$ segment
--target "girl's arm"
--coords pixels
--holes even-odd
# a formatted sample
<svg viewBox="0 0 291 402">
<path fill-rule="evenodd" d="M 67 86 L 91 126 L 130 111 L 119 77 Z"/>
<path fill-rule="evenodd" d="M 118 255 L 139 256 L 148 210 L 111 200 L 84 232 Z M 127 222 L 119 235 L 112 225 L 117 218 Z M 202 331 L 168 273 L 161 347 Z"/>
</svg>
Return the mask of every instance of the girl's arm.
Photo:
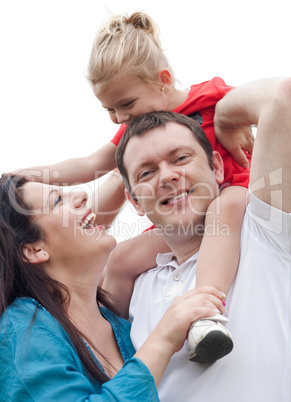
<svg viewBox="0 0 291 402">
<path fill-rule="evenodd" d="M 47 184 L 66 185 L 74 185 L 80 183 L 86 183 L 94 180 L 102 176 L 116 167 L 115 158 L 116 145 L 115 146 L 111 141 L 87 157 L 75 158 L 69 159 L 55 164 L 44 166 L 38 166 L 27 168 L 18 169 L 10 173 L 28 177 L 32 181 L 42 182 Z"/>
<path fill-rule="evenodd" d="M 106 266 L 102 287 L 113 295 L 116 301 L 116 306 L 120 315 L 127 318 L 128 316 L 129 305 L 133 290 L 135 279 L 142 273 L 152 268 L 156 267 L 156 257 L 158 253 L 164 253 L 170 251 L 161 234 L 156 228 L 145 232 L 138 236 L 120 243 L 117 246 L 111 253 Z"/>
<path fill-rule="evenodd" d="M 105 226 L 110 225 L 118 213 L 125 200 L 123 181 L 116 171 L 111 173 L 105 181 L 95 180 L 107 173 L 116 167 L 115 158 L 116 145 L 110 142 L 92 154 L 86 157 L 69 159 L 56 164 L 45 166 L 39 166 L 23 169 L 18 169 L 8 174 L 17 174 L 28 177 L 28 180 L 63 186 L 75 185 L 92 181 L 86 190 L 92 197 L 92 209 L 96 214 L 96 224 Z"/>
<path fill-rule="evenodd" d="M 225 294 L 227 294 L 236 273 L 238 267 L 240 252 L 240 235 L 242 222 L 247 202 L 247 196 L 248 192 L 246 188 L 237 186 L 231 186 L 222 190 L 221 195 L 212 202 L 207 212 L 205 223 L 205 230 L 197 262 L 197 269 L 196 286 L 203 286 L 205 285 L 214 286 Z"/>
<path fill-rule="evenodd" d="M 105 179 L 95 180 L 89 187 L 87 192 L 92 195 L 92 209 L 96 216 L 95 225 L 102 225 L 106 226 L 110 225 L 119 212 L 126 199 L 124 191 L 125 186 L 119 171 L 116 169 L 109 173 L 108 173 Z"/>
</svg>

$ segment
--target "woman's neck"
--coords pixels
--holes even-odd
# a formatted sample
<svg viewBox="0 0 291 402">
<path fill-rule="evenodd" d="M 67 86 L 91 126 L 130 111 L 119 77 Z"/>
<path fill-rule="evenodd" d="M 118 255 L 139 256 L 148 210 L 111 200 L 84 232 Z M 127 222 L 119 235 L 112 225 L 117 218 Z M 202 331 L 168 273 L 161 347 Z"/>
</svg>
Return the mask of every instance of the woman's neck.
<svg viewBox="0 0 291 402">
<path fill-rule="evenodd" d="M 89 295 L 83 292 L 77 293 L 72 293 L 68 312 L 71 320 L 81 333 L 105 371 L 107 375 L 111 378 L 120 370 L 124 363 L 123 359 L 115 338 L 114 332 L 109 321 L 106 320 L 101 313 L 97 304 L 96 297 L 97 296 L 96 291 Z"/>
<path fill-rule="evenodd" d="M 68 312 L 71 318 L 75 322 L 82 323 L 87 326 L 93 318 L 99 319 L 102 317 L 97 304 L 97 286 L 90 286 L 92 285 L 84 286 L 77 286 L 73 289 L 71 288 L 69 289 L 70 295 L 70 304 L 69 302 Z"/>
</svg>

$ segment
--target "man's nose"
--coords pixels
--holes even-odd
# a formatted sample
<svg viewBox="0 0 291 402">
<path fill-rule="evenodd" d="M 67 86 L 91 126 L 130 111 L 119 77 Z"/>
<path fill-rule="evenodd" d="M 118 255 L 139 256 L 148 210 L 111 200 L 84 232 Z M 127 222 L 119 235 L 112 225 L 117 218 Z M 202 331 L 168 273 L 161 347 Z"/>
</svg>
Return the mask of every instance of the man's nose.
<svg viewBox="0 0 291 402">
<path fill-rule="evenodd" d="M 159 185 L 161 187 L 165 186 L 179 180 L 180 176 L 180 175 L 177 169 L 173 166 L 169 164 L 164 164 L 160 166 L 160 170 Z"/>
</svg>

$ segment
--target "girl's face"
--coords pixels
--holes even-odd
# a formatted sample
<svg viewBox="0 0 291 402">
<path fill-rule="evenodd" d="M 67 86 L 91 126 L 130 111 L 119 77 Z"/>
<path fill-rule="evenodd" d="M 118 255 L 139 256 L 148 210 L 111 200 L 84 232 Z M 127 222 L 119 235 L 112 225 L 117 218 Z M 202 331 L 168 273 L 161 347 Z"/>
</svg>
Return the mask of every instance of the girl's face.
<svg viewBox="0 0 291 402">
<path fill-rule="evenodd" d="M 88 196 L 84 191 L 76 191 L 76 190 L 64 191 L 61 187 L 45 185 L 41 183 L 29 182 L 24 185 L 24 194 L 25 202 L 32 206 L 34 218 L 41 227 L 45 235 L 44 245 L 42 246 L 49 256 L 49 264 L 59 266 L 79 266 L 79 269 L 83 269 L 91 262 L 96 260 L 101 262 L 106 261 L 111 251 L 115 247 L 116 243 L 114 238 L 106 234 L 103 226 L 95 227 L 93 224 L 95 216 L 87 204 Z"/>
<path fill-rule="evenodd" d="M 128 125 L 134 118 L 142 114 L 154 111 L 165 110 L 171 110 L 167 107 L 168 97 L 162 92 L 162 85 L 154 87 L 155 86 L 135 78 L 121 78 L 110 88 L 103 92 L 101 87 L 95 87 L 94 92 L 104 108 L 108 111 L 111 119 L 115 124 L 124 124 Z"/>
</svg>

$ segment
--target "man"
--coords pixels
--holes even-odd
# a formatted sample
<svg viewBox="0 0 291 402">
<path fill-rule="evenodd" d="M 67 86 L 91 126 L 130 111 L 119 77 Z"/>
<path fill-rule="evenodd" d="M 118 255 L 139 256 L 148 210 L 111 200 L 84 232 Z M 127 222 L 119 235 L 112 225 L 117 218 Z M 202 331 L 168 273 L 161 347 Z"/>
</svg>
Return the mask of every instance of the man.
<svg viewBox="0 0 291 402">
<path fill-rule="evenodd" d="M 232 90 L 217 105 L 215 122 L 217 134 L 225 147 L 230 147 L 234 138 L 243 136 L 240 128 L 257 123 L 257 135 L 253 153 L 250 182 L 252 195 L 244 219 L 241 238 L 241 257 L 238 272 L 227 300 L 229 327 L 235 341 L 235 347 L 229 355 L 211 365 L 190 363 L 186 347 L 173 356 L 159 388 L 161 401 L 253 401 L 261 400 L 267 402 L 291 400 L 291 235 L 291 144 L 291 79 L 268 79 L 248 84 Z M 138 118 L 131 124 L 118 149 L 117 162 L 128 189 L 128 197 L 140 214 L 146 213 L 153 223 L 162 229 L 163 236 L 174 254 L 158 255 L 156 268 L 141 275 L 136 281 L 130 308 L 130 314 L 133 320 L 132 335 L 134 345 L 137 349 L 156 325 L 174 298 L 187 291 L 195 275 L 195 264 L 202 238 L 201 233 L 206 211 L 211 201 L 217 196 L 223 177 L 223 165 L 220 157 L 214 152 L 212 169 L 206 152 L 179 119 L 170 113 L 164 126 L 157 122 L 163 116 L 163 112 Z M 174 191 L 185 200 L 176 208 L 170 208 L 167 201 Z M 184 165 L 184 169 L 177 170 L 171 160 L 174 155 Z M 188 160 L 185 144 L 194 150 L 194 158 Z"/>
</svg>

